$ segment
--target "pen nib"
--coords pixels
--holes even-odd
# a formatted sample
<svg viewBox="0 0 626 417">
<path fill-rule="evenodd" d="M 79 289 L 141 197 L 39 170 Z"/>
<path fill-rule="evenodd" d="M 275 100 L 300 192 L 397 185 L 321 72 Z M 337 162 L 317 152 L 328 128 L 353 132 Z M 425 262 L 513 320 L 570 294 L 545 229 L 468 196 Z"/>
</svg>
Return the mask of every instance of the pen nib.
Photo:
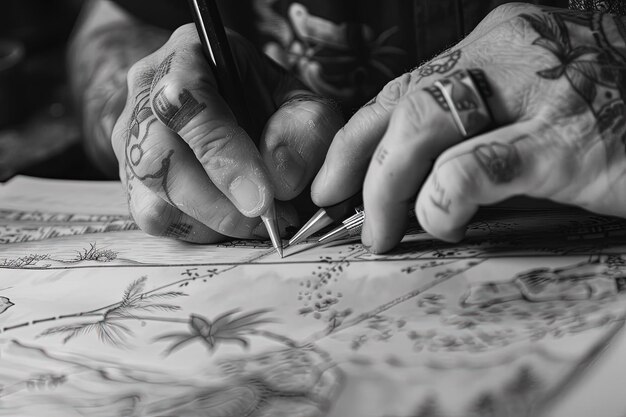
<svg viewBox="0 0 626 417">
<path fill-rule="evenodd" d="M 333 219 L 326 213 L 325 209 L 320 209 L 289 241 L 289 246 L 294 245 L 304 240 L 313 234 L 334 222 Z"/>
<path fill-rule="evenodd" d="M 261 215 L 261 218 L 267 229 L 270 239 L 275 250 L 277 251 L 281 258 L 283 258 L 283 254 L 282 241 L 279 234 L 278 221 L 277 223 L 275 208 L 273 204 L 271 207 L 265 214 Z"/>
</svg>

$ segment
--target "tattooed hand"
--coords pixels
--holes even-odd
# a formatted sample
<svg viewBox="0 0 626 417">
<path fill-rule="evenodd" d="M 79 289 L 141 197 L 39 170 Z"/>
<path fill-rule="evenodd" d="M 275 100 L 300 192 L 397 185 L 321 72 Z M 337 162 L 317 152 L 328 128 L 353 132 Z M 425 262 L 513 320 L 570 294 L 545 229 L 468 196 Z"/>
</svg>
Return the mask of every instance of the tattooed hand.
<svg viewBox="0 0 626 417">
<path fill-rule="evenodd" d="M 339 112 L 329 102 L 311 94 L 302 85 L 265 59 L 239 37 L 231 36 L 234 51 L 241 69 L 244 88 L 254 98 L 259 97 L 257 83 L 262 82 L 272 98 L 253 106 L 254 116 L 261 121 L 262 134 L 255 135 L 239 126 L 233 113 L 219 93 L 215 79 L 204 55 L 194 25 L 180 27 L 160 49 L 135 64 L 128 73 L 128 93 L 126 105 L 113 130 L 112 143 L 120 168 L 120 176 L 127 188 L 131 213 L 140 227 L 150 234 L 171 236 L 192 242 L 214 242 L 227 236 L 241 238 L 267 237 L 267 233 L 258 216 L 267 211 L 274 198 L 287 202 L 299 195 L 309 183 L 321 165 L 331 139 L 343 122 Z M 293 207 L 280 203 L 277 208 L 282 233 L 290 225 L 297 226 L 297 215 Z"/>
<path fill-rule="evenodd" d="M 413 204 L 419 221 L 425 230 L 442 240 L 457 241 L 464 236 L 466 224 L 480 206 L 495 203 L 515 195 L 527 195 L 579 206 L 599 213 L 626 216 L 626 127 L 624 99 L 626 92 L 626 19 L 606 14 L 542 8 L 522 3 L 501 6 L 493 11 L 469 36 L 449 51 L 426 64 L 390 82 L 375 99 L 355 114 L 334 139 L 325 162 L 312 187 L 313 201 L 322 206 L 335 203 L 363 188 L 366 219 L 361 240 L 374 252 L 388 251 L 400 241 L 406 227 L 407 212 Z M 429 87 L 435 81 L 462 69 L 480 69 L 485 78 L 479 84 L 499 128 L 463 141 L 448 110 L 437 101 Z"/>
</svg>

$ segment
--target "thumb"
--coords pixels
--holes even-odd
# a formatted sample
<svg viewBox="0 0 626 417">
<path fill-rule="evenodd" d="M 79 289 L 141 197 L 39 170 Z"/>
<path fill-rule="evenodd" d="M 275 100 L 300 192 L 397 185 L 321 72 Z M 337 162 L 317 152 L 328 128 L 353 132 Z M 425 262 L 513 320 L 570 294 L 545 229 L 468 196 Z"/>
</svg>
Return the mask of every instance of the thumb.
<svg viewBox="0 0 626 417">
<path fill-rule="evenodd" d="M 260 145 L 260 151 L 273 183 L 276 198 L 280 200 L 290 200 L 299 195 L 310 182 L 321 166 L 333 137 L 343 124 L 343 118 L 339 110 L 332 101 L 303 90 L 296 90 L 286 94 L 286 100 L 269 120 L 265 128 Z"/>
</svg>

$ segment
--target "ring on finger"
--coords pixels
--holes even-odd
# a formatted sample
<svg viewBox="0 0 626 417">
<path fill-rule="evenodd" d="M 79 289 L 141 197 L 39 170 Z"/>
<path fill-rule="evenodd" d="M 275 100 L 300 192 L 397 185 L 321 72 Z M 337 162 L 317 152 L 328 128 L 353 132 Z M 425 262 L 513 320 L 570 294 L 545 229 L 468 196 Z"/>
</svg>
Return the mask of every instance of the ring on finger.
<svg viewBox="0 0 626 417">
<path fill-rule="evenodd" d="M 469 138 L 489 130 L 493 125 L 493 119 L 489 108 L 483 94 L 477 84 L 478 83 L 486 93 L 490 90 L 482 69 L 470 69 L 468 70 L 459 70 L 445 78 L 435 81 L 429 91 L 444 109 L 449 111 L 458 130 L 464 138 Z"/>
</svg>

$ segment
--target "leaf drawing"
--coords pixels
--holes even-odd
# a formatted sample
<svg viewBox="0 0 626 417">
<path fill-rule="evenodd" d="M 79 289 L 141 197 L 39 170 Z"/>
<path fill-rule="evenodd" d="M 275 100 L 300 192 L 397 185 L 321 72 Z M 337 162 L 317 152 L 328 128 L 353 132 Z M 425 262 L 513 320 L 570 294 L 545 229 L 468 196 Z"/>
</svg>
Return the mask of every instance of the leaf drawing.
<svg viewBox="0 0 626 417">
<path fill-rule="evenodd" d="M 163 318 L 138 316 L 136 313 L 160 311 L 171 312 L 180 310 L 179 306 L 162 302 L 161 301 L 187 295 L 181 292 L 162 292 L 148 293 L 144 292 L 147 278 L 144 276 L 134 281 L 125 289 L 121 302 L 105 311 L 100 320 L 53 327 L 43 332 L 38 336 L 56 335 L 61 334 L 65 335 L 63 342 L 65 343 L 78 336 L 95 332 L 102 343 L 118 346 L 124 345 L 128 337 L 133 335 L 132 329 L 119 322 L 124 319 L 170 321 Z"/>
<path fill-rule="evenodd" d="M 174 341 L 166 350 L 164 354 L 168 355 L 186 344 L 197 340 L 206 345 L 210 352 L 214 351 L 218 344 L 226 342 L 233 342 L 238 343 L 244 348 L 249 347 L 249 341 L 243 336 L 255 330 L 259 325 L 274 322 L 274 320 L 261 317 L 270 311 L 265 309 L 255 311 L 237 316 L 234 316 L 240 311 L 236 309 L 225 312 L 212 321 L 202 316 L 194 314 L 191 315 L 188 322 L 189 331 L 185 332 L 174 332 L 161 335 L 154 339 L 156 341 Z"/>
</svg>

